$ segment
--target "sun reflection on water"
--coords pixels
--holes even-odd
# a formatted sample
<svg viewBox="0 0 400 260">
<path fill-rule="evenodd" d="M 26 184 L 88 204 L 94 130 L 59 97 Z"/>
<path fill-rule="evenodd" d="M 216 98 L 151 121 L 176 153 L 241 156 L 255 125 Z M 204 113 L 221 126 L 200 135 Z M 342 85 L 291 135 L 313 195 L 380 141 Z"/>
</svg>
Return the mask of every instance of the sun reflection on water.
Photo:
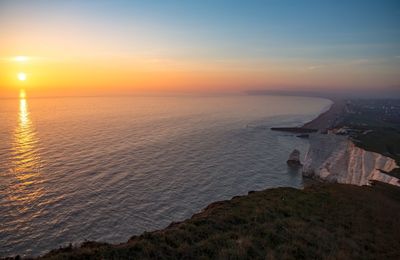
<svg viewBox="0 0 400 260">
<path fill-rule="evenodd" d="M 30 117 L 25 91 L 21 90 L 20 92 L 19 105 L 18 124 L 14 131 L 12 160 L 13 162 L 11 171 L 15 178 L 12 189 L 11 200 L 12 201 L 22 206 L 20 210 L 27 210 L 32 207 L 31 203 L 33 202 L 43 195 L 44 191 L 42 187 L 43 180 L 40 173 L 41 169 L 41 160 L 38 149 L 38 139 Z"/>
</svg>

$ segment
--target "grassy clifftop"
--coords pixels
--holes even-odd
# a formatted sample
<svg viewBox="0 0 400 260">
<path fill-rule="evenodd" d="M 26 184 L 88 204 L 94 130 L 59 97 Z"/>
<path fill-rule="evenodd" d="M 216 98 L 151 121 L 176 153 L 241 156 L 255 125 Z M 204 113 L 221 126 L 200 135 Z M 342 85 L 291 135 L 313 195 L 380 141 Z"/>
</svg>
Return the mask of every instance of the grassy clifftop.
<svg viewBox="0 0 400 260">
<path fill-rule="evenodd" d="M 300 190 L 289 188 L 279 188 L 250 193 L 248 196 L 236 197 L 231 200 L 211 204 L 202 212 L 183 222 L 172 224 L 166 229 L 133 237 L 126 243 L 114 245 L 92 242 L 85 243 L 79 248 L 69 247 L 52 251 L 43 257 L 43 259 L 167 259 L 175 258 L 186 259 L 247 259 L 283 259 L 325 258 L 340 259 L 352 258 L 367 259 L 377 258 L 386 259 L 400 259 L 400 189 L 379 183 L 371 187 L 360 187 L 340 184 L 315 186 Z"/>
</svg>

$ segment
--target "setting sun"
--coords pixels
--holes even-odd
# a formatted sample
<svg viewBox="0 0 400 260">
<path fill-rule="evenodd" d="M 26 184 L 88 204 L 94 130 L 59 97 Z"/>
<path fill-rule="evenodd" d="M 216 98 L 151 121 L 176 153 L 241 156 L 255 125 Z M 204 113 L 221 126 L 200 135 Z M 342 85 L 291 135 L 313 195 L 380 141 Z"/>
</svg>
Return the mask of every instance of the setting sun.
<svg viewBox="0 0 400 260">
<path fill-rule="evenodd" d="M 15 59 L 15 61 L 20 62 L 24 62 L 28 60 L 28 57 L 24 56 L 17 56 L 13 59 Z"/>
<path fill-rule="evenodd" d="M 26 79 L 27 78 L 25 73 L 21 72 L 20 73 L 19 72 L 17 76 L 20 81 L 25 81 Z"/>
<path fill-rule="evenodd" d="M 0 0 L 0 259 L 162 259 L 299 258 L 311 259 L 344 258 L 400 259 L 400 0 L 348 0 L 336 1 L 308 0 L 188 1 L 174 0 L 131 1 L 127 0 Z"/>
</svg>

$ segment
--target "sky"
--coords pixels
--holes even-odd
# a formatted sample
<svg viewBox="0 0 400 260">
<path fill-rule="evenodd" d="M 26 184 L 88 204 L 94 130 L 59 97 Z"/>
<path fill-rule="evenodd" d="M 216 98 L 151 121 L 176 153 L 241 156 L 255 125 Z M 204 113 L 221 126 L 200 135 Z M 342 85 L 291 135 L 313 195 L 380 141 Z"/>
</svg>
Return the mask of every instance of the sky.
<svg viewBox="0 0 400 260">
<path fill-rule="evenodd" d="M 161 1 L 46 0 L 0 0 L 0 96 L 14 95 L 20 87 L 40 95 L 68 95 L 165 91 L 188 92 L 192 91 L 233 92 L 251 89 L 339 89 L 354 88 L 358 89 L 400 87 L 400 1 L 396 0 L 301 0 L 227 1 L 222 0 L 180 1 L 165 0 Z M 21 72 L 25 78 L 21 80 Z"/>
</svg>

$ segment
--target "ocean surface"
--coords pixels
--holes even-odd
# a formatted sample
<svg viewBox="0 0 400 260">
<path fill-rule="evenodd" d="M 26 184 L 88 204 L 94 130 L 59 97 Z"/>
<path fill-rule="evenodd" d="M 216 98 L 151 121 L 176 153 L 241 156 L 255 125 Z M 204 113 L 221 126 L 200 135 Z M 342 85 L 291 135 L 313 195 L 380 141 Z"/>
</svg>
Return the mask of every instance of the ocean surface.
<svg viewBox="0 0 400 260">
<path fill-rule="evenodd" d="M 303 97 L 253 96 L 179 96 L 55 98 L 32 99 L 23 97 L 19 99 L 0 99 L 0 256 L 19 255 L 40 255 L 51 249 L 88 240 L 112 242 L 122 242 L 140 233 L 166 227 L 170 222 L 184 220 L 214 201 L 229 199 L 233 196 L 245 194 L 249 191 L 281 186 L 302 187 L 301 173 L 287 168 L 286 161 L 290 152 L 295 148 L 299 149 L 303 157 L 308 148 L 308 141 L 288 134 L 269 131 L 270 126 L 296 126 L 314 118 L 331 104 L 329 100 Z"/>
</svg>

